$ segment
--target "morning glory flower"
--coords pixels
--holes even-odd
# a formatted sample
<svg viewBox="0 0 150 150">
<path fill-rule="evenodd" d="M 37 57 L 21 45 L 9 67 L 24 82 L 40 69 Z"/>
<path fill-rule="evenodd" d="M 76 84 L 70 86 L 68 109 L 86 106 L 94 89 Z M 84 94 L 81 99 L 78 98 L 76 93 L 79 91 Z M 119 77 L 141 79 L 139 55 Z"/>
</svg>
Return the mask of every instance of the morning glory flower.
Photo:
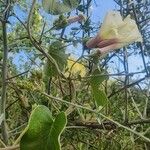
<svg viewBox="0 0 150 150">
<path fill-rule="evenodd" d="M 142 37 L 139 31 L 136 23 L 135 20 L 131 19 L 130 16 L 127 16 L 124 20 L 118 11 L 109 11 L 105 17 L 100 29 L 100 30 L 96 36 L 88 41 L 85 45 L 89 48 L 100 48 L 99 50 L 101 54 L 107 53 L 112 50 L 121 48 L 134 42 L 142 42 Z"/>
</svg>

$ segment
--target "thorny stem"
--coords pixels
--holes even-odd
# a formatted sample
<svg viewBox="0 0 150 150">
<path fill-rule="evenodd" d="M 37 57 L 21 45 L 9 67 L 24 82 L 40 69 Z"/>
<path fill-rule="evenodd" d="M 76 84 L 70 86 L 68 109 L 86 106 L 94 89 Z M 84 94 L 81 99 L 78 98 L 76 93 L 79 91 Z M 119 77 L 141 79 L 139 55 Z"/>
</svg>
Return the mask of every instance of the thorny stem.
<svg viewBox="0 0 150 150">
<path fill-rule="evenodd" d="M 88 7 L 86 14 L 87 18 L 89 18 L 89 8 L 91 4 L 92 0 L 87 0 L 87 9 Z M 93 72 L 92 71 L 93 64 L 89 61 L 89 73 Z M 90 37 L 90 30 L 87 31 L 87 36 Z M 89 48 L 88 54 L 92 53 L 91 52 Z M 90 26 L 90 25 L 89 24 L 89 26 Z"/>
<path fill-rule="evenodd" d="M 68 104 L 69 105 L 75 106 L 75 107 L 89 111 L 99 115 L 105 119 L 113 123 L 119 127 L 124 129 L 140 137 L 144 140 L 148 142 L 150 142 L 150 139 L 146 137 L 142 134 L 138 132 L 135 132 L 137 131 L 130 129 L 132 128 L 127 127 L 112 119 L 99 112 L 96 110 L 91 109 L 87 107 L 84 107 L 84 106 L 69 102 L 56 97 L 54 97 L 45 93 L 41 92 L 43 93 L 40 93 L 44 95 L 50 99 L 52 99 L 52 100 Z"/>
<path fill-rule="evenodd" d="M 17 145 L 15 146 L 8 147 L 2 148 L 0 148 L 0 150 L 19 150 L 20 148 L 19 147 L 21 146 Z"/>
</svg>

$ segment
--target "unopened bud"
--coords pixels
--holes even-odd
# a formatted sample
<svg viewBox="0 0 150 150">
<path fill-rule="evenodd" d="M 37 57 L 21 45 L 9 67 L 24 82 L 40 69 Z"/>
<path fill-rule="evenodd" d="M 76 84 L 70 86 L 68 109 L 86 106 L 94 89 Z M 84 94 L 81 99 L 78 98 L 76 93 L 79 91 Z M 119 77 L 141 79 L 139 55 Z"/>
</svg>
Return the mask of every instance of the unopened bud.
<svg viewBox="0 0 150 150">
<path fill-rule="evenodd" d="M 71 17 L 67 19 L 67 21 L 69 24 L 77 22 L 81 22 L 81 21 L 85 20 L 85 16 L 81 14 L 80 14 L 77 16 Z"/>
</svg>

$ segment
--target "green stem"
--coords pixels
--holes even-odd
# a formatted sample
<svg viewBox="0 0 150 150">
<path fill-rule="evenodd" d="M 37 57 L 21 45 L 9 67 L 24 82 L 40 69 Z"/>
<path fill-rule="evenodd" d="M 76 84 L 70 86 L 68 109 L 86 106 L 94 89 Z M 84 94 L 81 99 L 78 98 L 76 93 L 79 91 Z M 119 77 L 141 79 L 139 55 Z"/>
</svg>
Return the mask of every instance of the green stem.
<svg viewBox="0 0 150 150">
<path fill-rule="evenodd" d="M 18 145 L 14 146 L 8 147 L 3 148 L 0 148 L 0 150 L 19 150 L 20 148 L 20 146 Z"/>
<path fill-rule="evenodd" d="M 28 127 L 26 127 L 19 136 L 13 144 L 13 146 L 16 146 L 21 140 L 21 139 L 28 129 Z"/>
<path fill-rule="evenodd" d="M 95 110 L 93 110 L 87 107 L 84 107 L 84 106 L 69 102 L 56 97 L 54 97 L 45 93 L 42 92 L 42 94 L 51 99 L 55 101 L 56 101 L 68 104 L 69 105 L 71 105 L 81 109 L 85 109 L 86 110 L 94 113 L 98 115 L 99 115 L 107 120 L 108 120 L 113 123 L 117 125 L 117 126 L 126 130 L 140 137 L 144 140 L 148 142 L 150 142 L 150 139 L 146 137 L 142 134 L 134 130 L 133 130 L 130 128 L 121 124 L 118 122 L 110 118 L 99 112 Z"/>
</svg>

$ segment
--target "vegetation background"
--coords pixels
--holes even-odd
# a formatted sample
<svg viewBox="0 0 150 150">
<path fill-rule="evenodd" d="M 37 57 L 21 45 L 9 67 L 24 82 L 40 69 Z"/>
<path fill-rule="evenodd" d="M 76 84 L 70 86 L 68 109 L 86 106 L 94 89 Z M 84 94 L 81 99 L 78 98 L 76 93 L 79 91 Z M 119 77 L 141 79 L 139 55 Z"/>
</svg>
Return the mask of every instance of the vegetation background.
<svg viewBox="0 0 150 150">
<path fill-rule="evenodd" d="M 87 0 L 81 0 L 79 4 L 77 0 L 70 1 L 66 0 L 55 7 L 46 8 L 52 0 L 0 0 L 0 77 L 0 134 L 0 150 L 20 149 L 23 150 L 45 150 L 49 149 L 56 150 L 65 150 L 150 150 L 150 81 L 149 77 L 150 71 L 150 0 L 113 0 L 116 7 L 115 10 L 120 12 L 124 18 L 129 15 L 135 20 L 142 35 L 143 41 L 133 44 L 112 52 L 100 58 L 92 58 L 88 56 L 93 52 L 85 46 L 85 42 L 91 37 L 95 36 L 101 26 L 102 18 L 97 19 L 96 16 L 101 16 L 101 7 L 105 7 L 106 3 L 112 3 L 112 0 L 103 1 Z M 68 24 L 68 19 L 73 16 L 78 16 L 82 13 L 86 19 L 72 24 Z"/>
</svg>

